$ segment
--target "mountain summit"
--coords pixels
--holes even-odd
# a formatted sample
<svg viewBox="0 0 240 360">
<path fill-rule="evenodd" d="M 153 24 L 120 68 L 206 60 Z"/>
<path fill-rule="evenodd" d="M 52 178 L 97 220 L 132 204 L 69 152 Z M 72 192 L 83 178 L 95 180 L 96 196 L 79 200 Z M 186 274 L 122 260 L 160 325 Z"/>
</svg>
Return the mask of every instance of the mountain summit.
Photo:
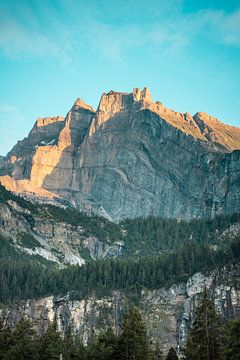
<svg viewBox="0 0 240 360">
<path fill-rule="evenodd" d="M 135 88 L 130 94 L 112 91 L 102 95 L 99 105 L 96 111 L 82 100 L 78 98 L 65 118 L 59 117 L 39 118 L 26 139 L 20 140 L 0 163 L 0 182 L 10 190 L 46 201 L 70 203 L 81 211 L 97 213 L 115 221 L 128 217 L 155 215 L 169 218 L 190 219 L 196 217 L 212 217 L 218 214 L 231 214 L 240 210 L 240 174 L 240 129 L 226 125 L 208 114 L 200 112 L 194 115 L 174 111 L 165 107 L 161 102 L 153 102 L 149 90 Z"/>
</svg>

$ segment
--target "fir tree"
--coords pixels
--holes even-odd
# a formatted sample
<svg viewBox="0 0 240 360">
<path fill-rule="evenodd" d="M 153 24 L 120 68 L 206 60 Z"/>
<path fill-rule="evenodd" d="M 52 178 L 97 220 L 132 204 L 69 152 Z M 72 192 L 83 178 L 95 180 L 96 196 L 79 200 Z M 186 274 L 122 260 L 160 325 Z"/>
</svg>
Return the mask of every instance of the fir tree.
<svg viewBox="0 0 240 360">
<path fill-rule="evenodd" d="M 108 329 L 97 337 L 97 338 L 92 341 L 93 342 L 89 345 L 88 354 L 88 359 L 91 360 L 109 360 L 116 359 L 117 343 L 117 338 L 114 334 L 112 330 L 113 329 Z"/>
<path fill-rule="evenodd" d="M 63 340 L 60 335 L 60 334 L 57 330 L 57 324 L 56 319 L 51 323 L 49 323 L 48 327 L 44 335 L 41 336 L 39 347 L 40 359 L 43 360 L 47 360 L 54 359 L 59 358 L 61 353 L 64 351 Z"/>
<path fill-rule="evenodd" d="M 2 319 L 0 319 L 0 359 L 3 359 L 5 354 L 9 350 L 12 345 L 13 340 L 12 338 L 12 334 L 10 329 L 9 326 L 6 325 L 4 320 Z"/>
<path fill-rule="evenodd" d="M 166 360 L 178 360 L 178 357 L 176 352 L 174 348 L 170 348 L 167 355 Z"/>
<path fill-rule="evenodd" d="M 117 359 L 126 360 L 145 360 L 149 358 L 148 354 L 148 350 L 145 326 L 141 316 L 138 310 L 134 307 L 131 307 L 129 313 L 125 314 L 123 321 L 123 325 L 122 332 L 120 336 L 119 341 L 118 355 Z"/>
<path fill-rule="evenodd" d="M 35 349 L 36 335 L 34 331 L 32 330 L 31 325 L 29 320 L 23 318 L 16 324 L 16 329 L 12 332 L 11 337 L 11 342 L 8 349 L 2 359 L 11 360 L 16 360 L 14 359 L 23 360 L 27 359 L 30 360 L 39 360 L 38 354 Z"/>
<path fill-rule="evenodd" d="M 202 300 L 200 305 L 196 312 L 195 319 L 192 329 L 187 340 L 185 351 L 185 360 L 222 360 L 222 338 L 219 319 L 215 311 L 214 306 L 208 295 L 206 288 L 204 291 Z"/>
<path fill-rule="evenodd" d="M 236 320 L 231 321 L 228 325 L 227 332 L 227 337 L 225 353 L 226 355 L 226 360 L 240 360 L 240 319 Z"/>
<path fill-rule="evenodd" d="M 80 348 L 80 346 L 77 346 L 75 337 L 73 335 L 71 326 L 69 325 L 66 330 L 63 341 L 63 359 L 66 360 L 80 360 L 84 359 L 84 349 Z"/>
</svg>

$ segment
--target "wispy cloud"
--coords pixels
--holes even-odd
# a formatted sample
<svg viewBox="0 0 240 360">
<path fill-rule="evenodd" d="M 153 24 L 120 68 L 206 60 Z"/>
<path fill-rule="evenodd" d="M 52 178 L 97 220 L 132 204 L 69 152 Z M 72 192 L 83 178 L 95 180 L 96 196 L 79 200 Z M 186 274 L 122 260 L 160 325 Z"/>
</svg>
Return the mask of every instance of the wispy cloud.
<svg viewBox="0 0 240 360">
<path fill-rule="evenodd" d="M 222 10 L 206 9 L 192 13 L 184 14 L 178 17 L 176 24 L 178 27 L 180 33 L 185 33 L 189 40 L 190 41 L 194 41 L 197 36 L 201 35 L 213 42 L 224 45 L 229 45 L 233 47 L 240 47 L 240 9 L 238 9 L 232 13 L 228 13 Z"/>
<path fill-rule="evenodd" d="M 14 11 L 2 2 L 0 5 L 0 52 L 5 56 L 11 58 L 22 58 L 43 57 L 51 59 L 55 59 L 62 65 L 66 65 L 71 63 L 71 53 L 69 50 L 69 42 L 71 42 L 71 37 L 68 28 L 59 22 L 56 17 L 51 17 L 51 8 L 46 7 L 47 12 L 41 23 L 29 5 L 27 6 L 20 2 L 16 6 L 16 11 Z M 55 22 L 53 28 L 47 26 L 51 21 Z"/>
<path fill-rule="evenodd" d="M 201 37 L 215 44 L 219 44 L 225 46 L 240 47 L 240 9 L 232 13 L 227 13 L 221 10 L 211 10 L 207 9 L 187 14 L 183 13 L 180 7 L 174 13 L 175 16 L 167 16 L 163 13 L 160 14 L 158 20 L 144 25 L 140 23 L 133 24 L 126 24 L 118 26 L 111 25 L 100 22 L 96 19 L 92 19 L 87 25 L 84 30 L 89 43 L 92 48 L 98 51 L 99 55 L 112 61 L 122 62 L 126 61 L 128 51 L 141 47 L 161 52 L 170 53 L 175 53 L 182 50 L 198 41 Z"/>
<path fill-rule="evenodd" d="M 240 8 L 239 10 L 233 13 L 223 17 L 223 21 L 218 25 L 221 25 L 222 35 L 224 43 L 228 44 L 233 46 L 240 47 Z"/>
<path fill-rule="evenodd" d="M 112 62 L 127 62 L 127 52 L 143 47 L 157 51 L 175 52 L 183 50 L 200 36 L 204 36 L 211 41 L 222 44 L 224 46 L 240 47 L 240 9 L 230 13 L 219 10 L 206 9 L 190 13 L 183 13 L 182 0 L 172 0 L 168 2 L 152 0 L 151 6 L 144 1 L 137 2 L 139 14 L 146 12 L 149 18 L 143 23 L 140 16 L 132 10 L 131 17 L 125 19 L 126 7 L 123 3 L 119 8 L 119 12 L 123 20 L 121 21 L 117 18 L 116 23 L 107 21 L 102 14 L 105 10 L 101 12 L 97 6 L 82 3 L 69 0 L 69 2 L 59 1 L 60 12 L 50 1 L 38 2 L 36 11 L 26 2 L 14 2 L 14 10 L 4 2 L 0 3 L 0 51 L 4 56 L 13 58 L 32 57 L 42 57 L 56 60 L 62 66 L 70 66 L 78 61 L 79 57 L 83 55 L 85 51 L 94 52 L 105 59 Z"/>
</svg>

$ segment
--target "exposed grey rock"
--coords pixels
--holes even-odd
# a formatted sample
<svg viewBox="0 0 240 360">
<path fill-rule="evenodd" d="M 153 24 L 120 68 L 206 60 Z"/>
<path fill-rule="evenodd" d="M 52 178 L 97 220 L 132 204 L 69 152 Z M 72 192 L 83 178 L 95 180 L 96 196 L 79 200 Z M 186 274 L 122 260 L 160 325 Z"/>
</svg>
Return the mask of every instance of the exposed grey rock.
<svg viewBox="0 0 240 360">
<path fill-rule="evenodd" d="M 74 226 L 64 222 L 50 220 L 50 219 L 38 217 L 28 210 L 23 208 L 10 199 L 6 204 L 0 204 L 0 233 L 6 237 L 13 240 L 13 246 L 22 251 L 30 255 L 38 255 L 52 261 L 62 264 L 77 264 L 81 265 L 85 263 L 86 250 L 89 259 L 103 259 L 111 257 L 117 257 L 123 255 L 125 245 L 123 241 L 115 242 L 106 241 L 106 239 L 100 239 L 85 234 L 85 229 L 81 226 Z M 27 246 L 21 243 L 21 237 L 24 233 L 36 240 L 36 246 Z"/>
<path fill-rule="evenodd" d="M 208 276 L 198 273 L 188 279 L 187 283 L 175 285 L 168 289 L 164 288 L 156 290 L 143 290 L 138 305 L 144 317 L 147 328 L 149 339 L 154 342 L 158 341 L 166 351 L 172 346 L 178 349 L 179 353 L 183 349 L 190 326 L 193 321 L 196 309 L 200 302 L 204 287 L 208 288 L 216 309 L 223 319 L 227 319 L 229 315 L 233 316 L 239 316 L 240 312 L 240 290 L 234 286 L 233 280 L 234 268 L 218 271 L 214 271 Z M 34 326 L 38 331 L 42 332 L 46 329 L 49 320 L 52 321 L 56 316 L 59 329 L 63 334 L 69 324 L 73 326 L 74 331 L 80 335 L 86 344 L 93 334 L 97 334 L 105 329 L 109 326 L 113 327 L 114 331 L 118 334 L 120 330 L 122 314 L 128 305 L 128 301 L 127 295 L 115 290 L 110 296 L 99 298 L 93 296 L 80 300 L 70 300 L 68 295 L 61 297 L 55 297 L 51 296 L 37 300 L 31 300 L 24 302 L 15 303 L 12 307 L 2 307 L 0 312 L 6 319 L 6 320 L 12 327 L 23 314 L 29 317 Z"/>
<path fill-rule="evenodd" d="M 211 218 L 218 214 L 231 214 L 240 211 L 240 129 L 225 125 L 213 117 L 201 112 L 192 117 L 189 113 L 178 113 L 165 107 L 159 102 L 153 103 L 149 90 L 145 88 L 144 90 L 134 89 L 133 93 L 119 93 L 112 91 L 107 94 L 103 94 L 96 113 L 89 105 L 78 99 L 64 120 L 52 121 L 46 134 L 43 130 L 44 126 L 35 126 L 28 138 L 17 144 L 8 155 L 0 170 L 0 181 L 13 191 L 49 198 L 55 201 L 67 201 L 80 210 L 89 213 L 95 213 L 116 221 L 126 218 L 153 215 L 169 218 L 189 219 L 198 217 Z"/>
</svg>

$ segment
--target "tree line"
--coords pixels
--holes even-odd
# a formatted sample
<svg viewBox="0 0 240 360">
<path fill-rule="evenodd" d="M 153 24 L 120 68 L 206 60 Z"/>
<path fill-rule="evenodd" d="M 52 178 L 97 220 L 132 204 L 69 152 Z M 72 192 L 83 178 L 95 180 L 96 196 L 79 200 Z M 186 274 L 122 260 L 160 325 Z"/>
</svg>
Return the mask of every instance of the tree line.
<svg viewBox="0 0 240 360">
<path fill-rule="evenodd" d="M 29 320 L 22 318 L 16 325 L 15 329 L 12 330 L 1 321 L 0 324 L 0 360 L 26 360 L 48 360 L 57 359 L 68 360 L 72 359 L 87 360 L 126 360 L 128 359 L 145 360 L 163 359 L 162 353 L 159 347 L 150 348 L 147 339 L 145 325 L 139 312 L 136 307 L 131 307 L 128 313 L 123 316 L 122 330 L 120 335 L 116 336 L 110 328 L 91 339 L 85 347 L 80 338 L 73 334 L 71 327 L 67 328 L 63 336 L 58 332 L 56 320 L 49 324 L 45 333 L 39 336 L 32 328 Z"/>
<path fill-rule="evenodd" d="M 120 335 L 116 336 L 110 328 L 103 332 L 92 338 L 85 347 L 80 338 L 74 335 L 70 325 L 66 330 L 63 336 L 58 332 L 56 319 L 50 324 L 44 334 L 38 335 L 32 328 L 29 320 L 23 318 L 19 321 L 14 329 L 10 329 L 2 319 L 0 322 L 0 360 L 26 360 L 48 360 L 55 359 L 70 360 L 70 359 L 89 360 L 177 360 L 178 356 L 175 348 L 170 348 L 166 356 L 163 355 L 163 345 L 157 342 L 153 346 L 148 340 L 145 324 L 140 313 L 136 307 L 130 307 L 129 311 L 123 316 L 122 327 Z M 205 289 L 202 297 L 202 301 L 196 311 L 195 318 L 184 348 L 181 354 L 181 358 L 185 360 L 240 360 L 240 318 L 223 323 L 220 319 L 216 312 L 213 304 L 206 289 Z"/>
<path fill-rule="evenodd" d="M 102 260 L 89 262 L 82 266 L 69 266 L 61 269 L 48 263 L 40 262 L 36 259 L 17 251 L 5 238 L 0 236 L 1 249 L 0 256 L 0 277 L 1 281 L 0 302 L 5 303 L 19 299 L 36 298 L 51 295 L 64 295 L 68 293 L 74 298 L 83 298 L 94 293 L 98 296 L 102 296 L 109 295 L 112 290 L 119 290 L 134 294 L 138 296 L 143 288 L 152 289 L 157 289 L 165 286 L 169 286 L 186 280 L 196 272 L 200 271 L 206 273 L 224 265 L 234 266 L 236 275 L 240 273 L 239 261 L 240 257 L 240 236 L 228 243 L 228 247 L 224 248 L 213 249 L 205 244 L 195 243 L 185 244 L 177 250 L 165 252 L 162 255 L 136 258 L 126 258 Z"/>
</svg>

